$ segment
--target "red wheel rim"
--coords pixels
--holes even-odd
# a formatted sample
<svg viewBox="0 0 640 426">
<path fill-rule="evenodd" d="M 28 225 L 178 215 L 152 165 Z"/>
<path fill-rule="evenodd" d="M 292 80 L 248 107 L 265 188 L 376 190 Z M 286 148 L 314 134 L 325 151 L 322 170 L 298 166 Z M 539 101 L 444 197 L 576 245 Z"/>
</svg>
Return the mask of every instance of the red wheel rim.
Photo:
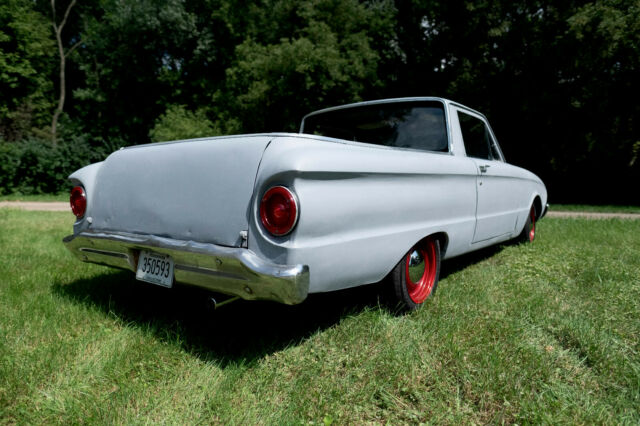
<svg viewBox="0 0 640 426">
<path fill-rule="evenodd" d="M 530 242 L 534 240 L 535 236 L 535 228 L 536 224 L 535 211 L 533 207 L 532 206 L 530 213 L 530 220 L 531 226 L 529 232 L 529 240 Z"/>
<path fill-rule="evenodd" d="M 405 258 L 405 269 L 406 285 L 409 296 L 414 303 L 419 304 L 423 303 L 430 294 L 435 283 L 437 269 L 436 260 L 436 250 L 434 240 L 430 239 L 420 245 L 412 248 Z"/>
</svg>

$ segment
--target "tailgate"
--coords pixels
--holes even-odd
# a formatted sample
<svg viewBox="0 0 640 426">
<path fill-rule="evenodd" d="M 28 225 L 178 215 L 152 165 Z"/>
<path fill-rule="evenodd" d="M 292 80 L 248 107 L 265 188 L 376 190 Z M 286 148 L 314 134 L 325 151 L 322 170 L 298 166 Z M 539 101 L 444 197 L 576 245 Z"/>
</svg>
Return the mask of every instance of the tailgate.
<svg viewBox="0 0 640 426">
<path fill-rule="evenodd" d="M 240 232 L 248 229 L 249 206 L 253 192 L 255 176 L 263 153 L 272 137 L 267 135 L 214 138 L 145 145 L 127 148 L 115 152 L 103 163 L 97 176 L 93 194 L 88 194 L 91 200 L 92 229 L 157 235 L 181 240 L 205 242 L 228 246 L 241 246 Z"/>
</svg>

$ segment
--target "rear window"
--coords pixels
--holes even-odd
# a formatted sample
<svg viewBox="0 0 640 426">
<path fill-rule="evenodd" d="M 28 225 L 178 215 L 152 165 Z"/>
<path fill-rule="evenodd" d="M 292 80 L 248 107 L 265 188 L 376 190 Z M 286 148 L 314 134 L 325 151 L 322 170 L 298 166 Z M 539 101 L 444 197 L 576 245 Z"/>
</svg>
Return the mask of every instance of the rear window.
<svg viewBox="0 0 640 426">
<path fill-rule="evenodd" d="M 376 104 L 345 108 L 312 115 L 306 118 L 303 124 L 303 133 L 324 136 L 379 145 L 398 147 L 440 152 L 448 152 L 448 141 L 443 103 L 432 101 L 419 101 L 417 102 L 401 102 Z"/>
</svg>

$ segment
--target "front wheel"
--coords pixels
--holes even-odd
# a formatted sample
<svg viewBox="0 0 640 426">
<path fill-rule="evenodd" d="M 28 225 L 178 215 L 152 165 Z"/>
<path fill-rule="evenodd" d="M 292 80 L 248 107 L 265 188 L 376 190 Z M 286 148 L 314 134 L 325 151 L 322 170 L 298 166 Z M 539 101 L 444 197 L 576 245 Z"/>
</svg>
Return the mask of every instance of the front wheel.
<svg viewBox="0 0 640 426">
<path fill-rule="evenodd" d="M 409 251 L 395 267 L 391 274 L 391 283 L 393 286 L 396 300 L 403 309 L 410 310 L 414 310 L 421 306 L 428 297 L 435 292 L 438 283 L 440 270 L 441 257 L 439 241 L 434 238 L 430 237 L 413 246 Z"/>
<path fill-rule="evenodd" d="M 536 222 L 535 207 L 532 205 L 526 221 L 525 222 L 524 227 L 521 233 L 518 237 L 518 241 L 521 243 L 531 242 L 535 239 L 536 229 Z"/>
</svg>

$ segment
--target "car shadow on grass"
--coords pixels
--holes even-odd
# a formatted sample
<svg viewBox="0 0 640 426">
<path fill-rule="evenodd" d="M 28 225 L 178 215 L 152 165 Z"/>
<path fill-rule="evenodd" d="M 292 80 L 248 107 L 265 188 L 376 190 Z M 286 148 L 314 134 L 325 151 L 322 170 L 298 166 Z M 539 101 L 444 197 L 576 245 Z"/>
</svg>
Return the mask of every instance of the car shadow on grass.
<svg viewBox="0 0 640 426">
<path fill-rule="evenodd" d="M 290 306 L 272 302 L 239 300 L 214 310 L 209 302 L 211 295 L 221 301 L 224 297 L 192 287 L 177 285 L 172 290 L 137 281 L 129 271 L 106 273 L 90 279 L 82 279 L 68 283 L 58 282 L 53 284 L 52 291 L 63 298 L 98 309 L 130 326 L 139 328 L 171 344 L 176 344 L 204 360 L 213 361 L 223 366 L 229 363 L 252 363 L 269 354 L 300 343 L 316 333 L 337 324 L 344 318 L 372 309 L 379 309 L 378 285 L 371 285 L 330 293 L 310 295 L 302 304 Z"/>
<path fill-rule="evenodd" d="M 131 272 L 107 270 L 104 274 L 88 279 L 81 279 L 69 283 L 57 282 L 52 285 L 53 293 L 77 303 L 85 304 L 118 319 L 129 326 L 136 327 L 168 343 L 176 345 L 206 361 L 212 361 L 222 366 L 232 363 L 253 363 L 267 355 L 304 341 L 316 333 L 338 324 L 345 318 L 372 310 L 380 310 L 394 314 L 402 313 L 389 304 L 388 289 L 389 283 L 385 282 L 328 293 L 310 295 L 302 304 L 291 306 L 265 301 L 236 301 L 213 311 L 210 301 L 211 296 L 223 301 L 218 295 L 192 287 L 177 285 L 171 290 L 136 280 Z M 442 263 L 441 279 L 457 271 L 488 258 L 500 251 L 501 247 L 490 247 Z"/>
</svg>

